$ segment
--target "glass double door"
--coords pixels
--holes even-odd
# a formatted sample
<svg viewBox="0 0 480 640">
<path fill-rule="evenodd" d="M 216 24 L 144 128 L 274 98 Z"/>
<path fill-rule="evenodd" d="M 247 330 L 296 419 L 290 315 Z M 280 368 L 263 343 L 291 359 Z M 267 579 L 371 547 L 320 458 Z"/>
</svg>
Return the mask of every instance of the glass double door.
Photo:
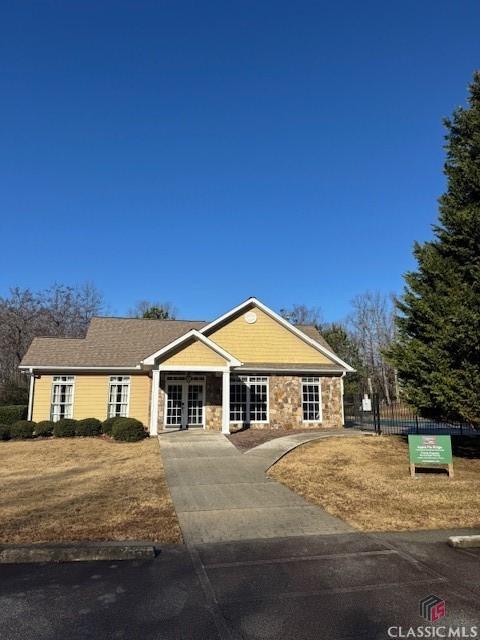
<svg viewBox="0 0 480 640">
<path fill-rule="evenodd" d="M 166 428 L 171 428 L 204 427 L 204 409 L 205 383 L 204 379 L 198 377 L 188 381 L 186 379 L 176 378 L 172 380 L 167 378 L 166 389 L 166 401 L 165 424 Z"/>
</svg>

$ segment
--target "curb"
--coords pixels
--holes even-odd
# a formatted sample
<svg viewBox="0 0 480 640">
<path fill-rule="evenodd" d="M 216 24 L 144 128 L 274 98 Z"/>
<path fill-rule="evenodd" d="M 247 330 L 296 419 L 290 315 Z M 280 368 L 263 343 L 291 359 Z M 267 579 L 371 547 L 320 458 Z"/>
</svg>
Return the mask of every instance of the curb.
<svg viewBox="0 0 480 640">
<path fill-rule="evenodd" d="M 468 535 L 464 536 L 452 536 L 448 538 L 448 544 L 455 548 L 473 548 L 480 547 L 480 535 Z"/>
<path fill-rule="evenodd" d="M 159 552 L 152 543 L 108 543 L 87 543 L 75 544 L 71 543 L 52 545 L 47 544 L 31 545 L 12 545 L 0 547 L 0 564 L 33 563 L 54 563 L 83 561 L 120 560 L 131 560 L 154 559 Z"/>
</svg>

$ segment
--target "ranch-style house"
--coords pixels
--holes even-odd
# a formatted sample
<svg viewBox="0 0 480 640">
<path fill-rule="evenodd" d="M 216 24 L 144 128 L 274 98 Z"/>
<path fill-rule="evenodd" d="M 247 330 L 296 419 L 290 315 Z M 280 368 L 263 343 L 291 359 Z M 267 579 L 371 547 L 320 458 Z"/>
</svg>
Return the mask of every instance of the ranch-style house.
<svg viewBox="0 0 480 640">
<path fill-rule="evenodd" d="M 51 419 L 96 417 L 103 420 L 107 417 L 124 416 L 136 418 L 148 427 L 151 435 L 170 429 L 199 428 L 227 433 L 241 427 L 296 429 L 340 427 L 343 423 L 343 381 L 345 374 L 354 370 L 335 354 L 314 326 L 294 326 L 253 296 L 212 322 L 99 317 L 92 318 L 85 338 L 61 338 L 39 337 L 34 339 L 20 366 L 30 377 L 29 418 L 35 421 Z"/>
</svg>

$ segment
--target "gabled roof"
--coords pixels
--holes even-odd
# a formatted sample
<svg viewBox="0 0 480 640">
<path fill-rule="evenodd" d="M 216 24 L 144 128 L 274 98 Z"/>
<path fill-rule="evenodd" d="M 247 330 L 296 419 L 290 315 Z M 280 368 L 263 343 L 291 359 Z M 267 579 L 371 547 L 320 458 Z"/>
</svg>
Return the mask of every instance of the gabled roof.
<svg viewBox="0 0 480 640">
<path fill-rule="evenodd" d="M 298 329 L 309 337 L 317 342 L 321 345 L 326 349 L 333 353 L 335 352 L 318 330 L 315 325 L 295 325 L 297 329 Z"/>
<path fill-rule="evenodd" d="M 35 338 L 21 362 L 21 368 L 27 368 L 31 366 L 43 367 L 122 368 L 120 367 L 139 368 L 140 362 L 152 353 L 193 329 L 199 329 L 207 323 L 200 321 L 160 320 L 102 317 L 93 317 L 85 338 L 81 339 L 48 338 L 42 337 Z"/>
<path fill-rule="evenodd" d="M 141 362 L 142 364 L 153 365 L 158 358 L 165 356 L 172 351 L 180 347 L 193 339 L 198 340 L 204 344 L 226 360 L 230 366 L 240 366 L 242 363 L 237 359 L 214 342 L 196 330 L 193 329 L 184 335 L 178 338 L 169 344 L 151 354 Z"/>
<path fill-rule="evenodd" d="M 216 327 L 220 326 L 231 318 L 254 305 L 275 320 L 281 325 L 332 360 L 346 371 L 353 372 L 353 368 L 337 356 L 328 346 L 322 338 L 323 344 L 316 339 L 309 336 L 297 326 L 293 325 L 281 316 L 265 305 L 255 297 L 250 297 L 242 303 L 216 319 L 202 327 L 199 332 L 207 335 L 213 331 Z M 316 331 L 316 327 L 311 328 Z"/>
<path fill-rule="evenodd" d="M 91 321 L 85 338 L 62 338 L 40 337 L 35 338 L 19 366 L 25 369 L 31 368 L 59 370 L 64 369 L 140 369 L 142 362 L 175 344 L 182 344 L 182 340 L 188 340 L 189 333 L 210 342 L 208 335 L 209 330 L 249 305 L 255 304 L 288 329 L 329 357 L 335 364 L 328 368 L 332 371 L 353 371 L 351 367 L 336 356 L 330 347 L 315 327 L 309 325 L 293 326 L 255 298 L 251 298 L 211 323 L 200 321 L 164 320 L 106 317 L 94 317 Z M 237 367 L 242 364 L 233 356 L 225 352 L 232 365 Z M 312 369 L 311 365 L 296 365 L 292 368 Z M 222 348 L 215 344 L 217 350 Z M 282 367 L 276 364 L 277 370 Z M 324 369 L 321 365 L 318 370 Z"/>
</svg>

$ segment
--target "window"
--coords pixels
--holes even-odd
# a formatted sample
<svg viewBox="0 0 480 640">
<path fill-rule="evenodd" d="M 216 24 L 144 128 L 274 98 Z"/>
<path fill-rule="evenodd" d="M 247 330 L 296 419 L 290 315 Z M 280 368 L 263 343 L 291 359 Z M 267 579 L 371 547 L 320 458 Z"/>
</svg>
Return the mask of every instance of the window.
<svg viewBox="0 0 480 640">
<path fill-rule="evenodd" d="M 130 383 L 130 376 L 110 376 L 109 388 L 108 417 L 128 417 L 128 407 Z"/>
<path fill-rule="evenodd" d="M 264 376 L 240 376 L 231 378 L 230 389 L 230 421 L 246 423 L 255 422 L 268 422 L 268 378 Z"/>
<path fill-rule="evenodd" d="M 320 385 L 320 379 L 317 377 L 306 377 L 302 379 L 302 399 L 303 421 L 308 422 L 322 422 L 321 392 Z"/>
<path fill-rule="evenodd" d="M 246 422 L 247 391 L 247 387 L 245 383 L 245 377 L 239 378 L 231 377 L 230 386 L 230 422 Z"/>
<path fill-rule="evenodd" d="M 74 376 L 53 376 L 52 393 L 51 410 L 50 412 L 51 420 L 55 422 L 63 418 L 72 418 L 73 414 L 73 400 L 74 380 Z"/>
<path fill-rule="evenodd" d="M 249 410 L 250 418 L 250 422 L 268 422 L 268 379 L 265 377 L 249 377 L 250 400 L 250 412 Z"/>
</svg>

